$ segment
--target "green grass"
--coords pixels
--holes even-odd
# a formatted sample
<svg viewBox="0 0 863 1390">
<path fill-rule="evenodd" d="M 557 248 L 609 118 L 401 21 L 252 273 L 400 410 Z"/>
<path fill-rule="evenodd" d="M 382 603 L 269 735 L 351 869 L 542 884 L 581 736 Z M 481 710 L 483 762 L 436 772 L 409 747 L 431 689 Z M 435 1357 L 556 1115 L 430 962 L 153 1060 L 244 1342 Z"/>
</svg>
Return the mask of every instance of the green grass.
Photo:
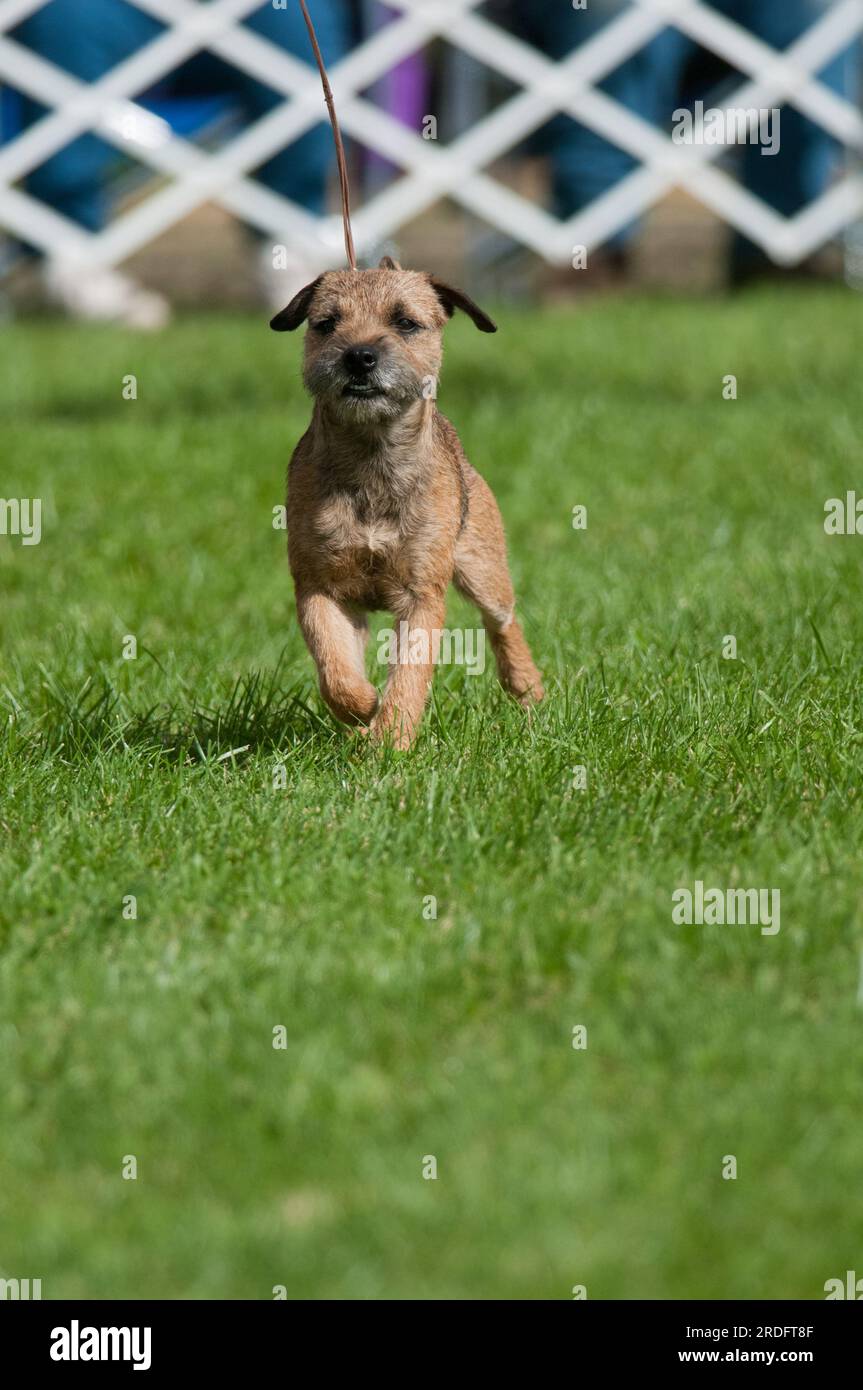
<svg viewBox="0 0 863 1390">
<path fill-rule="evenodd" d="M 44 499 L 42 544 L 0 539 L 3 731 L 0 774 L 0 1275 L 43 1278 L 43 1297 L 270 1298 L 276 1284 L 296 1298 L 566 1298 L 582 1283 L 591 1298 L 821 1298 L 825 1280 L 861 1266 L 860 1164 L 861 656 L 861 538 L 825 536 L 824 501 L 862 487 L 861 314 L 853 297 L 826 291 L 712 302 L 599 304 L 576 315 L 505 312 L 497 339 L 453 323 L 440 402 L 503 506 L 524 625 L 547 681 L 549 699 L 531 721 L 505 699 L 492 676 L 440 670 L 420 741 L 411 754 L 376 753 L 338 729 L 321 705 L 294 615 L 282 533 L 271 526 L 287 458 L 308 414 L 298 383 L 299 343 L 240 317 L 188 320 L 158 339 L 44 323 L 7 328 L 0 337 L 4 496 Z M 694 882 L 781 889 L 781 930 L 672 924 L 672 891 Z M 474 624 L 470 609 L 453 599 L 449 622 Z M 138 401 L 122 400 L 124 374 L 138 376 Z M 721 399 L 725 374 L 738 375 L 738 400 Z M 587 531 L 571 529 L 574 505 L 588 506 Z M 137 635 L 138 659 L 122 660 L 123 635 Z M 423 1156 L 437 1157 L 438 1181 L 422 1180 Z M 120 1176 L 128 1154 L 138 1158 L 137 1182 Z M 720 1176 L 727 1154 L 738 1158 L 737 1181 Z M 570 1045 L 577 1024 L 588 1027 L 587 1050 Z M 722 659 L 725 635 L 737 637 L 737 660 Z M 573 789 L 575 766 L 587 767 L 587 790 Z"/>
</svg>

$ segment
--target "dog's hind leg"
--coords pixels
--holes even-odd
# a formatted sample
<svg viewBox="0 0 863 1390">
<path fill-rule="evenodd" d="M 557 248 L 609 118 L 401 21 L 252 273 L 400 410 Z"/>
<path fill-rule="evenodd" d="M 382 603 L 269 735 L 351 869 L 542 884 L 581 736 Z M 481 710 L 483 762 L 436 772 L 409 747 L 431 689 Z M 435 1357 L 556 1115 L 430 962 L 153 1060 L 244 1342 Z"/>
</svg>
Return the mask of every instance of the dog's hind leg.
<svg viewBox="0 0 863 1390">
<path fill-rule="evenodd" d="M 525 705 L 541 700 L 544 694 L 540 676 L 521 628 L 514 616 L 515 599 L 508 568 L 503 524 L 494 496 L 482 477 L 472 469 L 467 468 L 468 510 L 465 525 L 456 545 L 454 579 L 456 589 L 479 608 L 495 655 L 500 682 L 507 691 Z"/>
<path fill-rule="evenodd" d="M 368 628 L 365 614 L 320 593 L 297 591 L 297 609 L 300 625 L 318 671 L 322 696 L 336 717 L 349 724 L 369 724 L 378 705 L 378 691 L 365 675 L 364 656 Z"/>
</svg>

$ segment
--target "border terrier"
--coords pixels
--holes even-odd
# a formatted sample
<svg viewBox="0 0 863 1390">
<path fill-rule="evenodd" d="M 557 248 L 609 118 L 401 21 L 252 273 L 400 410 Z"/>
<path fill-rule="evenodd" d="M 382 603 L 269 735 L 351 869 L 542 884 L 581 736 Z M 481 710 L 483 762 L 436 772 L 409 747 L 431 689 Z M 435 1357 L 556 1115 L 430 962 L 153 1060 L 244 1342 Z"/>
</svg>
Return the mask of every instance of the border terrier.
<svg viewBox="0 0 863 1390">
<path fill-rule="evenodd" d="M 377 269 L 328 271 L 301 290 L 270 323 L 275 331 L 295 330 L 306 321 L 303 380 L 314 402 L 311 424 L 294 451 L 288 470 L 288 550 L 300 625 L 318 671 L 322 697 L 339 719 L 401 749 L 412 745 L 426 702 L 450 582 L 478 608 L 494 652 L 502 686 L 525 706 L 543 697 L 541 679 L 516 616 L 502 521 L 491 489 L 467 461 L 454 427 L 436 408 L 436 388 L 441 365 L 443 328 L 457 308 L 467 314 L 482 332 L 495 333 L 496 325 L 466 294 L 424 273 L 405 270 L 387 256 Z M 425 661 L 395 659 L 381 697 L 366 675 L 367 612 L 384 609 L 399 619 L 399 643 L 421 634 Z"/>
</svg>

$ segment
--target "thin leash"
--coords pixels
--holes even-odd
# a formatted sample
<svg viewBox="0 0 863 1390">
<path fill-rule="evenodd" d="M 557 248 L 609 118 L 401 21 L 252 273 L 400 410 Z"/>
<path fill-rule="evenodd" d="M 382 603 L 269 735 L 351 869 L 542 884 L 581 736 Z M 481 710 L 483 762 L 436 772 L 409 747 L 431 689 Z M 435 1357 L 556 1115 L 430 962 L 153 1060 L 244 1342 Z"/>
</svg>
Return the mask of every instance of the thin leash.
<svg viewBox="0 0 863 1390">
<path fill-rule="evenodd" d="M 352 231 L 350 212 L 350 191 L 345 153 L 331 88 L 315 31 L 305 0 L 299 0 L 319 71 L 334 138 L 340 186 L 345 249 L 350 268 L 354 271 L 358 270 Z"/>
</svg>

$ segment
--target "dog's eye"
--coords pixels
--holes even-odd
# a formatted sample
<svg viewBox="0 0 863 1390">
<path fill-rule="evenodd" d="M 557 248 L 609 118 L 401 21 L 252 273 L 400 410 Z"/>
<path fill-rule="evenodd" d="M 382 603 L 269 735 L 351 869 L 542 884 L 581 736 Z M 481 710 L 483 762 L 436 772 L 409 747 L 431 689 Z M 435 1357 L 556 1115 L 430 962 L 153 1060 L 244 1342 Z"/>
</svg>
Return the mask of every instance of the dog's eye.
<svg viewBox="0 0 863 1390">
<path fill-rule="evenodd" d="M 333 316 L 319 321 L 312 325 L 315 331 L 324 335 L 332 333 L 335 329 L 336 325 L 336 320 Z"/>
<path fill-rule="evenodd" d="M 396 321 L 396 327 L 404 334 L 409 334 L 414 333 L 420 330 L 421 325 L 407 316 L 401 316 Z"/>
</svg>

